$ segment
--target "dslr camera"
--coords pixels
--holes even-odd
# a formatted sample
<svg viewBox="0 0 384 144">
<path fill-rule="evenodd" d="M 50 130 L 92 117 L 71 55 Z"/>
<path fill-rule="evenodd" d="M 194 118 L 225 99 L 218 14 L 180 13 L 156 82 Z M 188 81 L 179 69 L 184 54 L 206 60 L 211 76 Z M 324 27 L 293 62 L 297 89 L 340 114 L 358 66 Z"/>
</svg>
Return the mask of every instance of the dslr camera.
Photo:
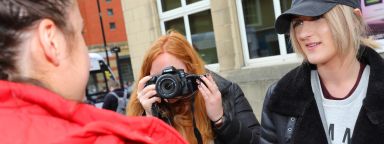
<svg viewBox="0 0 384 144">
<path fill-rule="evenodd" d="M 198 82 L 197 84 L 196 80 L 200 80 L 200 82 L 204 82 L 200 79 L 200 76 L 205 76 L 203 75 L 189 74 L 183 71 L 185 70 L 181 69 L 177 69 L 172 66 L 169 66 L 162 70 L 162 74 L 155 76 L 153 76 L 150 80 L 146 81 L 148 82 L 144 85 L 147 86 L 151 84 L 155 84 L 155 88 L 158 96 L 161 98 L 165 99 L 169 99 L 174 98 L 179 96 L 184 97 L 190 96 L 190 94 L 191 94 L 197 90 Z"/>
</svg>

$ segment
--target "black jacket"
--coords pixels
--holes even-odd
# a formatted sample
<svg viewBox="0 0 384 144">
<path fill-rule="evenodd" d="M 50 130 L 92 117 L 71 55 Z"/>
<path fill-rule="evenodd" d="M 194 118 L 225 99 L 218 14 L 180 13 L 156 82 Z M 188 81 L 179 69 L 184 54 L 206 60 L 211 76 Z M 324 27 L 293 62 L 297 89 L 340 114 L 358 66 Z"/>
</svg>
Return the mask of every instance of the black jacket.
<svg viewBox="0 0 384 144">
<path fill-rule="evenodd" d="M 327 143 L 326 137 L 314 96 L 311 88 L 310 77 L 310 71 L 313 65 L 303 64 L 287 74 L 278 82 L 270 87 L 265 98 L 263 109 L 261 122 L 262 126 L 261 137 L 261 143 L 265 144 L 270 143 L 278 143 L 283 144 L 287 143 L 300 144 L 323 144 Z M 372 49 L 362 47 L 359 52 L 362 56 L 358 59 L 363 63 L 368 64 L 371 68 L 366 98 L 363 100 L 363 104 L 357 119 L 352 137 L 352 144 L 380 144 L 384 143 L 384 62 L 380 55 Z"/>
<path fill-rule="evenodd" d="M 246 98 L 244 97 L 244 93 L 238 85 L 227 80 L 223 78 L 216 74 L 212 73 L 214 79 L 222 95 L 223 106 L 224 108 L 224 119 L 225 119 L 223 124 L 220 128 L 216 128 L 212 123 L 215 134 L 215 144 L 238 144 L 259 143 L 260 129 L 260 125 L 254 114 L 250 105 Z"/>
<path fill-rule="evenodd" d="M 113 110 L 111 111 L 116 111 L 118 106 L 118 99 L 110 92 L 108 93 L 107 93 L 104 99 L 104 101 L 102 107 L 104 109 Z M 114 92 L 120 97 L 124 96 L 124 90 L 120 89 L 116 89 L 112 91 Z M 127 98 L 129 98 L 130 94 L 128 93 L 126 94 Z"/>
</svg>

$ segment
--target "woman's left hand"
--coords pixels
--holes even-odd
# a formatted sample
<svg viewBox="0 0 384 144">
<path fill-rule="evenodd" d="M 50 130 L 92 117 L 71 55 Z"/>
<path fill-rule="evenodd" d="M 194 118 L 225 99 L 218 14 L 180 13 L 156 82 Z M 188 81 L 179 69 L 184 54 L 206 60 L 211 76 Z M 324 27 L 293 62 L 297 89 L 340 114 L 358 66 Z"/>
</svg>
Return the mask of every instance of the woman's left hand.
<svg viewBox="0 0 384 144">
<path fill-rule="evenodd" d="M 198 88 L 202 95 L 204 99 L 207 113 L 208 116 L 211 121 L 216 121 L 220 119 L 223 115 L 223 110 L 221 93 L 218 88 L 216 84 L 211 75 L 212 74 L 208 74 L 208 76 L 204 77 L 205 76 L 201 76 L 201 80 L 205 83 L 200 82 L 198 86 Z"/>
</svg>

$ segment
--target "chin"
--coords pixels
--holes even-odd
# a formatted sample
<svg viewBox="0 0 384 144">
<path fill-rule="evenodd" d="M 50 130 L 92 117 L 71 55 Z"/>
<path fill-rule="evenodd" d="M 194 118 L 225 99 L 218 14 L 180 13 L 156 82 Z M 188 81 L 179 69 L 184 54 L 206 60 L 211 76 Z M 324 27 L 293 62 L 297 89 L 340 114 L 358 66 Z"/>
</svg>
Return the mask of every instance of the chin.
<svg viewBox="0 0 384 144">
<path fill-rule="evenodd" d="M 326 63 L 327 62 L 323 60 L 319 60 L 315 59 L 317 60 L 308 60 L 309 63 L 315 65 L 321 65 Z"/>
<path fill-rule="evenodd" d="M 314 65 L 318 64 L 317 61 L 312 60 L 308 59 L 307 60 L 310 64 L 314 64 Z"/>
</svg>

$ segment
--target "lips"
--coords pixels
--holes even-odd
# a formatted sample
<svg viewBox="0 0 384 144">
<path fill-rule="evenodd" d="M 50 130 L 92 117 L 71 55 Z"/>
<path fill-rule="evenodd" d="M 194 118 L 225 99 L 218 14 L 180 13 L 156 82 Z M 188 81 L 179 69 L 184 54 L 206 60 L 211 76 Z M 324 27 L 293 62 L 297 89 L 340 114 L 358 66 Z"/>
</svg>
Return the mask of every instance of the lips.
<svg viewBox="0 0 384 144">
<path fill-rule="evenodd" d="M 315 48 L 322 43 L 320 42 L 312 42 L 310 43 L 306 43 L 305 45 L 309 50 L 313 50 Z"/>
</svg>

